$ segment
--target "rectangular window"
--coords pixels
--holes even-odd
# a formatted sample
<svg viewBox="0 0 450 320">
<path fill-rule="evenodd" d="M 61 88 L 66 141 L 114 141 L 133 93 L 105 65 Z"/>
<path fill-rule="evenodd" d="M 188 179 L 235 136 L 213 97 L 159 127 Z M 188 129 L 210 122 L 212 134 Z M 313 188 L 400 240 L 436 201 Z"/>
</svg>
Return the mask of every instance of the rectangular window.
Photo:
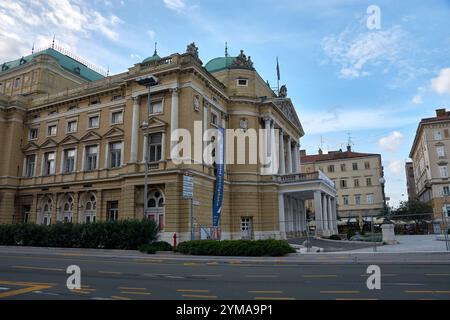
<svg viewBox="0 0 450 320">
<path fill-rule="evenodd" d="M 33 177 L 35 174 L 36 156 L 37 155 L 28 155 L 26 158 L 26 167 L 25 176 L 28 177 Z"/>
<path fill-rule="evenodd" d="M 88 127 L 89 129 L 94 128 L 98 128 L 99 126 L 99 116 L 97 115 L 98 116 L 93 116 L 89 117 L 88 122 Z"/>
<path fill-rule="evenodd" d="M 346 171 L 346 164 L 341 164 L 340 167 L 341 167 L 341 171 L 344 172 Z"/>
<path fill-rule="evenodd" d="M 347 196 L 343 196 L 343 205 L 349 205 L 349 197 Z"/>
<path fill-rule="evenodd" d="M 345 180 L 340 180 L 340 187 L 343 188 L 347 188 L 347 181 Z"/>
<path fill-rule="evenodd" d="M 374 204 L 374 195 L 372 194 L 367 194 L 367 204 Z"/>
<path fill-rule="evenodd" d="M 442 140 L 442 135 L 441 131 L 435 131 L 434 134 L 434 139 L 437 140 Z"/>
<path fill-rule="evenodd" d="M 77 130 L 77 122 L 76 120 L 72 120 L 67 122 L 67 133 L 75 133 Z"/>
<path fill-rule="evenodd" d="M 55 125 L 49 125 L 47 129 L 47 135 L 50 136 L 56 136 L 57 132 L 57 126 Z"/>
<path fill-rule="evenodd" d="M 355 195 L 355 203 L 356 205 L 360 205 L 361 203 L 361 195 Z"/>
<path fill-rule="evenodd" d="M 88 171 L 92 171 L 97 169 L 98 148 L 98 146 L 89 146 L 87 147 L 86 148 L 86 161 L 85 170 Z"/>
<path fill-rule="evenodd" d="M 247 87 L 248 85 L 248 79 L 237 79 L 237 86 L 242 86 Z"/>
<path fill-rule="evenodd" d="M 372 182 L 371 178 L 366 178 L 366 185 L 368 186 L 372 186 Z"/>
<path fill-rule="evenodd" d="M 116 168 L 121 166 L 121 160 L 122 146 L 122 142 L 116 142 L 114 143 L 110 143 L 109 148 L 109 162 L 110 168 Z"/>
<path fill-rule="evenodd" d="M 444 131 L 444 136 L 445 138 L 449 138 L 449 131 L 450 130 L 446 129 Z"/>
<path fill-rule="evenodd" d="M 444 186 L 443 189 L 443 195 L 445 196 L 449 196 L 450 194 L 450 187 L 448 186 Z"/>
<path fill-rule="evenodd" d="M 15 89 L 19 88 L 20 84 L 20 78 L 16 78 L 14 82 L 14 87 Z"/>
<path fill-rule="evenodd" d="M 439 167 L 440 173 L 441 178 L 448 178 L 448 171 L 447 166 L 441 166 Z"/>
<path fill-rule="evenodd" d="M 354 187 L 359 187 L 360 186 L 359 179 L 354 179 Z"/>
<path fill-rule="evenodd" d="M 118 112 L 113 112 L 111 116 L 111 123 L 114 124 L 119 124 L 123 123 L 123 112 L 121 111 L 116 111 Z"/>
<path fill-rule="evenodd" d="M 107 202 L 108 217 L 107 217 L 109 221 L 116 221 L 118 220 L 119 206 L 119 202 L 117 201 L 111 201 Z"/>
<path fill-rule="evenodd" d="M 437 156 L 440 157 L 445 157 L 445 153 L 444 146 L 439 146 L 436 148 Z"/>
<path fill-rule="evenodd" d="M 212 125 L 217 126 L 218 124 L 218 116 L 215 112 L 211 112 L 211 124 L 214 124 Z"/>
<path fill-rule="evenodd" d="M 36 128 L 31 128 L 29 131 L 29 140 L 34 140 L 38 139 L 38 129 Z"/>
<path fill-rule="evenodd" d="M 161 161 L 162 157 L 162 133 L 159 133 L 155 134 L 151 134 L 149 137 L 149 162 L 156 162 Z"/>
<path fill-rule="evenodd" d="M 368 169 L 370 169 L 370 162 L 365 162 L 365 167 L 366 171 Z"/>
<path fill-rule="evenodd" d="M 64 163 L 63 172 L 65 173 L 69 173 L 74 171 L 75 169 L 75 149 L 69 149 L 64 151 Z"/>
<path fill-rule="evenodd" d="M 358 169 L 358 163 L 352 163 L 352 167 L 354 171 L 357 171 Z"/>
<path fill-rule="evenodd" d="M 328 168 L 328 172 L 335 172 L 335 166 L 333 165 L 329 165 Z"/>
<path fill-rule="evenodd" d="M 43 175 L 46 176 L 55 174 L 55 157 L 56 153 L 54 152 L 49 152 L 44 154 L 44 170 Z"/>
<path fill-rule="evenodd" d="M 155 101 L 151 103 L 150 112 L 150 114 L 158 114 L 163 113 L 163 101 L 161 100 L 157 101 Z"/>
</svg>

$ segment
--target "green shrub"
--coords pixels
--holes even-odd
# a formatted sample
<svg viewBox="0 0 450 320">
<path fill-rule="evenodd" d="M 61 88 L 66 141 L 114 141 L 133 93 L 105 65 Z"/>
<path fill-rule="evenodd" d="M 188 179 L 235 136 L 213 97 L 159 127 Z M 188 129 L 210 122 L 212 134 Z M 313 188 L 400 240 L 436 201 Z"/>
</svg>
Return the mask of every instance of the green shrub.
<svg viewBox="0 0 450 320">
<path fill-rule="evenodd" d="M 328 238 L 331 240 L 341 240 L 341 237 L 337 235 L 332 235 Z"/>
<path fill-rule="evenodd" d="M 354 235 L 355 237 L 356 233 L 353 229 L 349 229 L 347 232 L 347 239 L 350 240 Z"/>
<path fill-rule="evenodd" d="M 201 255 L 224 256 L 282 256 L 289 253 L 293 253 L 296 251 L 285 241 L 269 239 L 267 240 L 259 240 L 255 241 L 245 240 L 226 240 L 222 241 L 206 240 L 189 241 L 180 243 L 177 247 L 176 251 L 184 254 Z"/>
<path fill-rule="evenodd" d="M 156 240 L 159 230 L 155 222 L 148 220 L 123 220 L 119 221 L 111 221 L 86 224 L 58 223 L 48 226 L 28 224 L 0 225 L 0 245 L 5 245 L 34 246 L 41 247 L 45 246 L 54 247 L 83 248 L 131 249 L 135 249 L 144 244 L 148 244 Z"/>
<path fill-rule="evenodd" d="M 174 249 L 173 248 L 169 243 L 162 241 L 159 241 L 155 242 L 150 243 L 152 244 L 147 244 L 139 246 L 138 249 L 140 251 L 144 253 L 150 254 L 154 254 L 158 251 L 171 251 Z"/>
</svg>

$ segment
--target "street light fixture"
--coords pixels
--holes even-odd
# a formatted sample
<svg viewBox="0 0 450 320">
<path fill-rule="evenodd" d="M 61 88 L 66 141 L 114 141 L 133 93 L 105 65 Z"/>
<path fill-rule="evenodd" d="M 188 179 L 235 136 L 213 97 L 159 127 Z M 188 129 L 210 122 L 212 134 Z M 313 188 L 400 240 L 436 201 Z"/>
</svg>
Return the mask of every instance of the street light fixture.
<svg viewBox="0 0 450 320">
<path fill-rule="evenodd" d="M 148 188 L 149 154 L 148 143 L 149 145 L 149 123 L 148 121 L 150 116 L 151 102 L 151 87 L 159 84 L 158 78 L 152 75 L 146 75 L 148 76 L 143 76 L 136 79 L 136 81 L 139 85 L 146 86 L 148 90 L 147 112 L 146 121 L 143 122 L 142 126 L 145 130 L 146 143 L 145 150 L 145 168 L 144 189 L 144 218 L 147 218 L 148 204 Z"/>
</svg>

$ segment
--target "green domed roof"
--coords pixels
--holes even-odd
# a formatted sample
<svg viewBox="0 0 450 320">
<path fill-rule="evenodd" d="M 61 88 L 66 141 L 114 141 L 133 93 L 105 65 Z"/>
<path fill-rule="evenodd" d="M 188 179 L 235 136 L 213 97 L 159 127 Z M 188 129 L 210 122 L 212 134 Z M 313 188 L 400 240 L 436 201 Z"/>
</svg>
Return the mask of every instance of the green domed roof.
<svg viewBox="0 0 450 320">
<path fill-rule="evenodd" d="M 228 56 L 226 57 L 221 57 L 215 58 L 211 60 L 205 65 L 205 69 L 210 73 L 220 71 L 229 68 L 234 60 L 237 58 Z"/>
<path fill-rule="evenodd" d="M 142 63 L 145 63 L 153 61 L 159 60 L 161 59 L 159 55 L 155 52 L 153 55 L 153 56 L 147 58 L 142 61 Z"/>
</svg>

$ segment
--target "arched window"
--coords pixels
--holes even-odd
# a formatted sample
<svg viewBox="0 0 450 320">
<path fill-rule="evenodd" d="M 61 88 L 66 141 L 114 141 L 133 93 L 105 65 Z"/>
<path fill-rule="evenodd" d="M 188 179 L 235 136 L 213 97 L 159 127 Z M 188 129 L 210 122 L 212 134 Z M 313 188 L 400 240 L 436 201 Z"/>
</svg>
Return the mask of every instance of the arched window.
<svg viewBox="0 0 450 320">
<path fill-rule="evenodd" d="M 88 195 L 87 200 L 85 204 L 84 217 L 84 222 L 87 223 L 95 223 L 96 221 L 96 199 L 95 195 L 91 193 L 91 194 Z"/>
<path fill-rule="evenodd" d="M 62 212 L 59 218 L 61 220 L 66 223 L 72 222 L 73 204 L 74 201 L 72 196 L 69 194 L 68 194 L 64 196 L 62 203 Z"/>
<path fill-rule="evenodd" d="M 40 223 L 44 225 L 50 225 L 51 223 L 51 216 L 52 206 L 52 202 L 51 198 L 47 196 L 47 197 L 44 198 L 42 203 L 41 216 Z"/>
<path fill-rule="evenodd" d="M 164 221 L 165 211 L 165 199 L 163 193 L 159 189 L 155 189 L 150 191 L 148 197 L 148 205 L 147 218 L 152 220 L 156 222 L 159 226 L 160 230 L 164 230 L 164 225 L 165 219 Z"/>
</svg>

